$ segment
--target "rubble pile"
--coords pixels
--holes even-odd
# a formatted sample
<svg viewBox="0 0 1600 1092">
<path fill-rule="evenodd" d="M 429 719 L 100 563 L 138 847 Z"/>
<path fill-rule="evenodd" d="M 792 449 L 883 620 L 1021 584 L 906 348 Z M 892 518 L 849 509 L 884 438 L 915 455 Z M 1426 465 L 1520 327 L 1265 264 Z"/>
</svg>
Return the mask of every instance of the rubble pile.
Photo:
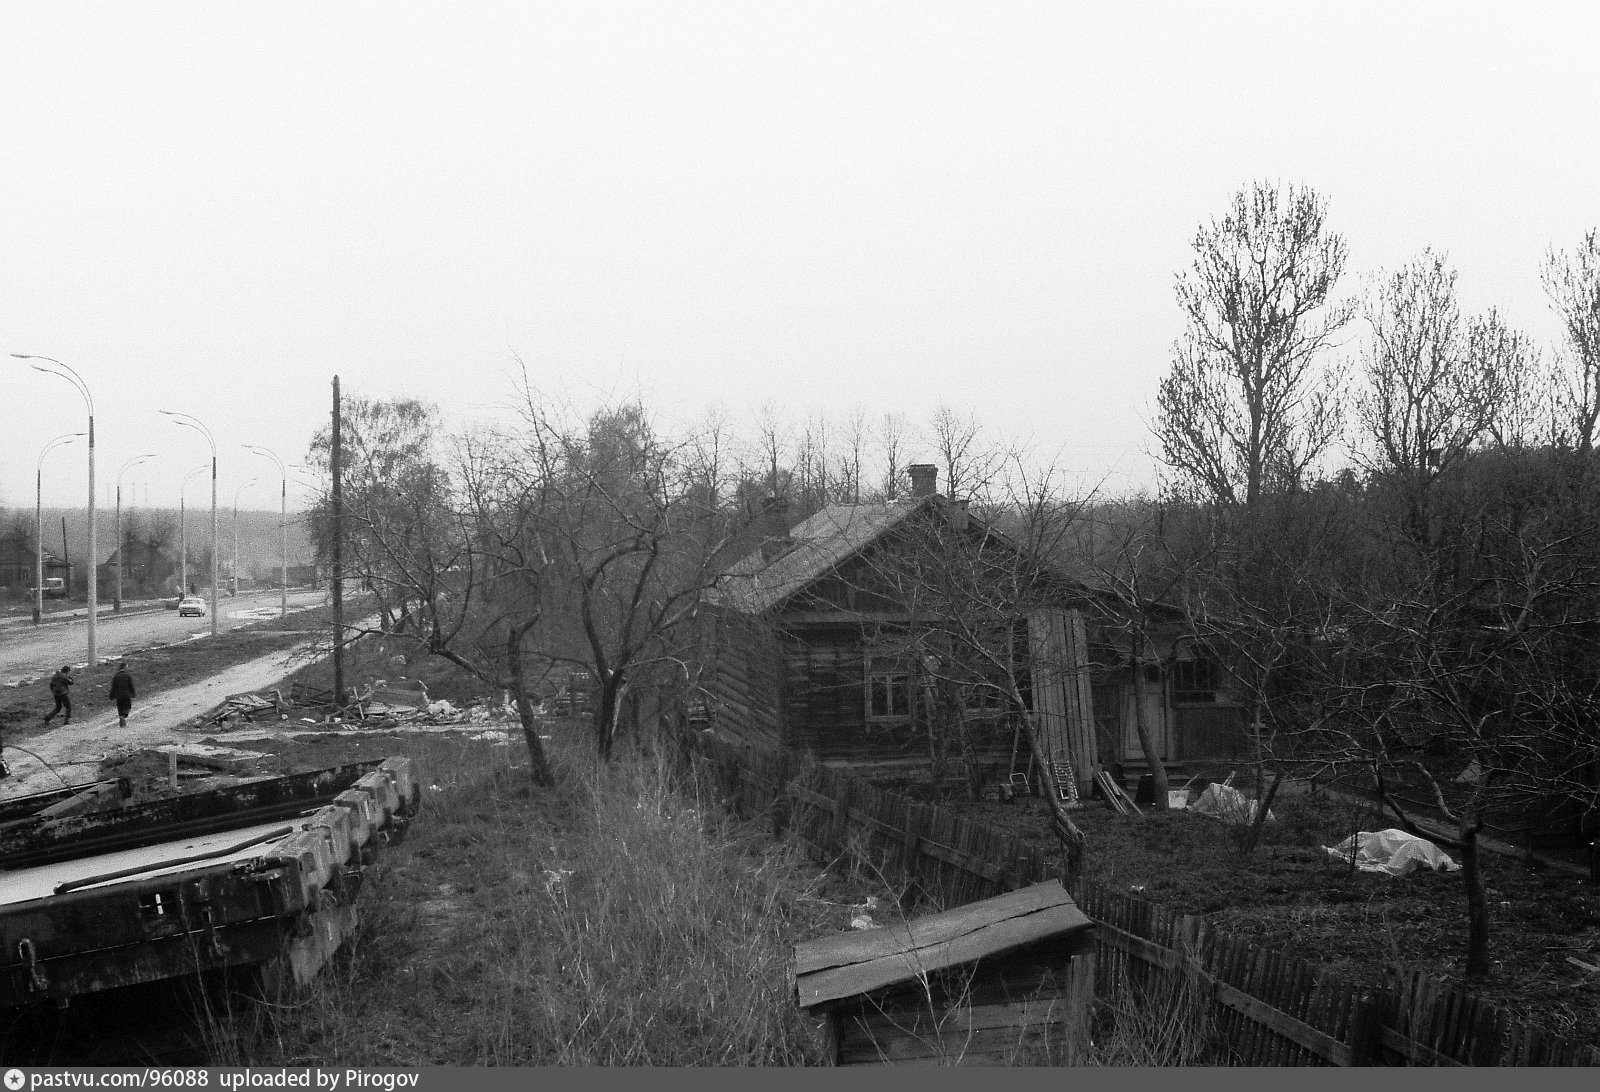
<svg viewBox="0 0 1600 1092">
<path fill-rule="evenodd" d="M 422 681 L 401 678 L 393 682 L 379 679 L 356 691 L 346 693 L 347 701 L 338 704 L 333 693 L 296 682 L 285 696 L 281 688 L 231 695 L 215 708 L 185 723 L 182 728 L 198 731 L 222 731 L 274 722 L 289 722 L 365 730 L 388 728 L 406 724 L 442 725 L 463 724 L 485 725 L 517 718 L 515 707 L 505 698 L 500 703 L 478 698 L 461 707 L 446 699 L 431 699 Z"/>
</svg>

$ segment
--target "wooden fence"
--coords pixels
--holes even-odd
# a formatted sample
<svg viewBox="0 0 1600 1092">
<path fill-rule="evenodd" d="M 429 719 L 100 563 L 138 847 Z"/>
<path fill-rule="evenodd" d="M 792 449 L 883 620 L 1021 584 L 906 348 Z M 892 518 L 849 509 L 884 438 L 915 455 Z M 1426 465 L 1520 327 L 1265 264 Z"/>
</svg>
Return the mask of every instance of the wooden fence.
<svg viewBox="0 0 1600 1092">
<path fill-rule="evenodd" d="M 1296 957 L 1229 936 L 1199 917 L 1180 914 L 1122 892 L 1083 882 L 1071 894 L 1097 927 L 1097 996 L 1105 1000 L 1137 996 L 1185 999 L 1195 1026 L 1207 1029 L 1221 1063 L 1233 1065 L 1600 1065 L 1600 1049 L 1547 1034 L 1437 976 L 1415 971 L 1393 989 L 1364 989 Z M 986 898 L 1052 877 L 1041 846 L 961 817 L 954 810 L 920 803 L 802 759 L 700 735 L 689 742 L 687 756 L 698 774 L 738 814 L 799 835 L 823 860 L 845 859 L 946 908 Z"/>
<path fill-rule="evenodd" d="M 886 883 L 904 883 L 938 906 L 951 907 L 988 898 L 1049 877 L 1044 850 L 1036 844 L 965 818 L 952 809 L 924 805 L 837 771 L 740 744 L 702 742 L 697 748 L 696 767 L 741 817 L 765 820 L 804 839 L 822 859 L 842 858 L 881 874 Z"/>
</svg>

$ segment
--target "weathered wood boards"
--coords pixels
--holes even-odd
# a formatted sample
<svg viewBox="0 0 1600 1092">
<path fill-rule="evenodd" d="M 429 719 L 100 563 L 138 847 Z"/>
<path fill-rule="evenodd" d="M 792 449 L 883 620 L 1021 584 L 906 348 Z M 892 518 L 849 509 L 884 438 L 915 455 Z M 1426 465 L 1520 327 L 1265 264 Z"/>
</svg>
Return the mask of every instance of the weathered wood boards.
<svg viewBox="0 0 1600 1092">
<path fill-rule="evenodd" d="M 278 986 L 309 979 L 355 925 L 352 900 L 376 845 L 401 833 L 420 802 L 419 783 L 409 758 L 368 763 L 196 794 L 181 807 L 171 800 L 105 813 L 51 820 L 8 832 L 0 874 L 0 1005 L 13 1007 L 224 967 L 262 966 Z"/>
<path fill-rule="evenodd" d="M 795 988 L 800 1005 L 822 1012 L 829 1021 L 836 1062 L 843 1064 L 918 1063 L 985 1063 L 1025 1060 L 1060 1063 L 1075 1059 L 1086 1046 L 1094 978 L 1093 927 L 1058 882 L 1052 881 L 880 929 L 822 938 L 796 945 Z"/>
</svg>

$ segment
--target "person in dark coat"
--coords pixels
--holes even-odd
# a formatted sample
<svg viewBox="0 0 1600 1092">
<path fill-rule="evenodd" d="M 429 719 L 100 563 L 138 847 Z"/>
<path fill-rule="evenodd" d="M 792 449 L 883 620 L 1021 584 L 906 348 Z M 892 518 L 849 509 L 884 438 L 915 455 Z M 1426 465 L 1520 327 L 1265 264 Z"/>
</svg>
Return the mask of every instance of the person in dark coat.
<svg viewBox="0 0 1600 1092">
<path fill-rule="evenodd" d="M 135 694 L 134 684 L 125 662 L 120 662 L 111 684 L 108 698 L 116 704 L 119 717 L 119 725 L 125 727 Z"/>
<path fill-rule="evenodd" d="M 63 724 L 70 724 L 72 709 L 70 697 L 70 688 L 75 681 L 71 675 L 71 667 L 67 664 L 52 676 L 49 682 L 49 688 L 55 704 L 51 712 L 45 716 L 44 723 L 48 725 L 57 712 L 65 712 Z"/>
</svg>

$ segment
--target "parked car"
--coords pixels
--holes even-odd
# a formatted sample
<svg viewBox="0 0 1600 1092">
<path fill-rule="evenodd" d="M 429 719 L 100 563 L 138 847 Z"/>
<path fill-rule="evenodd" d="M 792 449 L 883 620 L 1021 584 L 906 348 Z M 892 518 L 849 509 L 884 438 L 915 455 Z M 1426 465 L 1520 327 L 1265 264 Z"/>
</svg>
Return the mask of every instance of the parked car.
<svg viewBox="0 0 1600 1092">
<path fill-rule="evenodd" d="M 178 617 L 193 616 L 205 616 L 207 612 L 207 604 L 203 598 L 196 596 L 189 596 L 181 599 L 178 605 Z"/>
</svg>

